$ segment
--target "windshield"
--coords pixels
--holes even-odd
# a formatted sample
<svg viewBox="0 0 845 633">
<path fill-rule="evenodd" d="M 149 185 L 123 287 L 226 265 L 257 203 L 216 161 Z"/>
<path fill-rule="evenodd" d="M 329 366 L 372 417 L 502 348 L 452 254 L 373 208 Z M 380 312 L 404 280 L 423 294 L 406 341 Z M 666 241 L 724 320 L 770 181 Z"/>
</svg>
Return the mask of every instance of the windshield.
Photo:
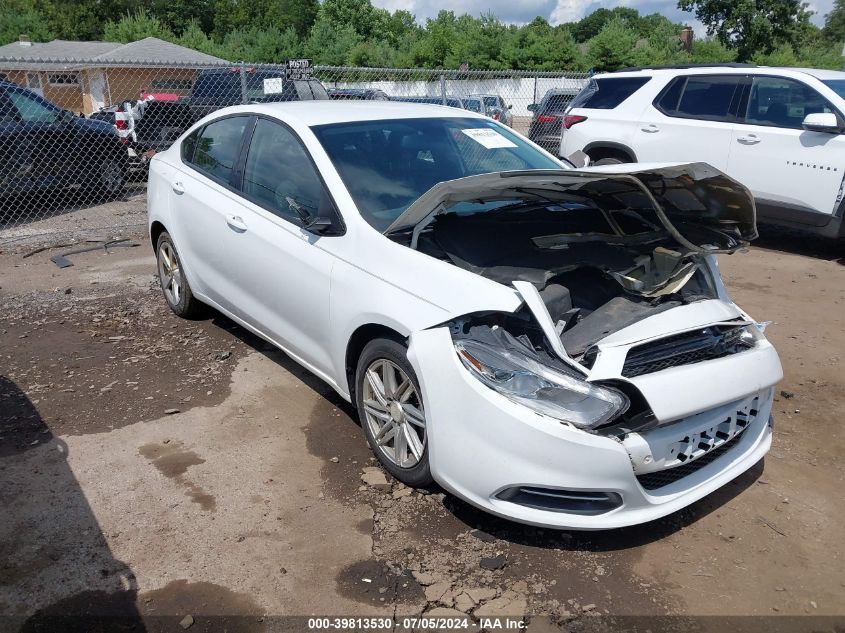
<svg viewBox="0 0 845 633">
<path fill-rule="evenodd" d="M 845 78 L 840 80 L 824 80 L 823 83 L 828 87 L 834 91 L 839 97 L 845 98 Z"/>
<path fill-rule="evenodd" d="M 543 169 L 561 169 L 561 164 L 541 152 L 518 135 L 492 121 L 475 118 L 425 118 L 330 124 L 312 127 L 314 133 L 333 162 L 364 219 L 377 230 L 383 231 L 413 202 L 437 183 L 473 175 L 503 171 Z"/>
</svg>

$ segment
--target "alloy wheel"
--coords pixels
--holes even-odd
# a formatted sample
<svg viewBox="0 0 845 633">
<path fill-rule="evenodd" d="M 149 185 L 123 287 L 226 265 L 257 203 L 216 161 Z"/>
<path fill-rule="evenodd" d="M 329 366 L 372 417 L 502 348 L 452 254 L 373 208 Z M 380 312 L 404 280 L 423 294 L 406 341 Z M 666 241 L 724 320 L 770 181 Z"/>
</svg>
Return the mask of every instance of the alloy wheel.
<svg viewBox="0 0 845 633">
<path fill-rule="evenodd" d="M 159 247 L 158 266 L 161 285 L 168 303 L 172 306 L 178 306 L 182 296 L 182 274 L 178 258 L 172 245 L 168 241 L 163 241 Z"/>
<path fill-rule="evenodd" d="M 377 359 L 368 366 L 364 375 L 363 394 L 363 404 L 366 421 L 377 448 L 388 460 L 401 468 L 411 468 L 418 464 L 423 456 L 426 444 L 426 424 L 421 400 L 412 380 L 398 365 L 386 359 Z"/>
</svg>

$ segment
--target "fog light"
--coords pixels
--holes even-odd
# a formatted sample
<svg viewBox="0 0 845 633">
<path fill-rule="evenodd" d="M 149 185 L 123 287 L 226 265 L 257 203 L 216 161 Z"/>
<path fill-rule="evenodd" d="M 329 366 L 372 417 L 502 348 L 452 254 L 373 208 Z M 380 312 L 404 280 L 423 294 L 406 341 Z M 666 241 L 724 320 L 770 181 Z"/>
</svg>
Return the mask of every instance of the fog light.
<svg viewBox="0 0 845 633">
<path fill-rule="evenodd" d="M 524 486 L 516 486 L 504 490 L 496 495 L 498 499 L 526 507 L 540 510 L 591 516 L 605 513 L 622 506 L 622 498 L 618 493 L 599 491 L 577 491 Z"/>
</svg>

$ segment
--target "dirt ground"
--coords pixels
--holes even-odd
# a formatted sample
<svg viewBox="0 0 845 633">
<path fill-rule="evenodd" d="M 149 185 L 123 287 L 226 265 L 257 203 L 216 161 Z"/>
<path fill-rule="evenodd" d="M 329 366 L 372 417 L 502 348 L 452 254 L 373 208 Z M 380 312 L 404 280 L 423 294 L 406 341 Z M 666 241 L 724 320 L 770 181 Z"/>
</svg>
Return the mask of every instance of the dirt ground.
<svg viewBox="0 0 845 633">
<path fill-rule="evenodd" d="M 272 630 L 278 615 L 396 616 L 420 614 L 471 615 L 475 631 L 485 616 L 516 616 L 531 632 L 632 627 L 656 631 L 655 622 L 670 623 L 668 630 L 738 630 L 764 622 L 762 630 L 845 630 L 845 588 L 842 419 L 845 412 L 845 269 L 842 245 L 770 231 L 751 251 L 720 259 L 733 298 L 758 319 L 772 321 L 767 332 L 780 353 L 786 374 L 776 401 L 776 442 L 767 458 L 726 487 L 681 512 L 646 526 L 600 533 L 558 532 L 525 527 L 486 516 L 438 489 L 415 492 L 394 482 L 379 486 L 363 484 L 362 473 L 375 465 L 350 406 L 286 357 L 218 314 L 196 321 L 179 320 L 167 310 L 156 284 L 152 252 L 142 235 L 129 236 L 139 245 L 71 256 L 74 266 L 60 270 L 48 258 L 62 249 L 25 256 L 27 248 L 6 246 L 0 257 L 0 611 L 0 623 L 29 630 L 53 630 L 58 615 L 142 616 L 148 631 L 166 620 L 173 630 Z M 694 616 L 771 616 L 767 619 L 713 620 Z M 670 616 L 662 621 L 632 616 Z M 304 619 L 291 630 L 306 630 Z"/>
</svg>

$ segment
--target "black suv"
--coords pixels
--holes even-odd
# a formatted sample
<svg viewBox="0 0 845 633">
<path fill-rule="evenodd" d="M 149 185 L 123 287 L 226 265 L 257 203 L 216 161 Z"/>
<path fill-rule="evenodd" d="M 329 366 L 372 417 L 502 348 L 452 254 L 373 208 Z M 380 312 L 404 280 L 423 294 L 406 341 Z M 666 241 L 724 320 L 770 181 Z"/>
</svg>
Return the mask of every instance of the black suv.
<svg viewBox="0 0 845 633">
<path fill-rule="evenodd" d="M 315 79 L 301 80 L 289 80 L 284 78 L 285 69 L 273 70 L 246 68 L 244 72 L 244 80 L 242 84 L 240 66 L 230 68 L 208 69 L 200 71 L 192 87 L 188 103 L 195 121 L 220 108 L 245 103 L 257 103 L 308 100 L 326 100 L 330 97 L 320 81 Z"/>
<path fill-rule="evenodd" d="M 555 156 L 559 155 L 561 142 L 562 126 L 565 112 L 578 91 L 553 89 L 547 92 L 539 104 L 532 104 L 527 107 L 533 114 L 529 129 L 528 138 Z"/>
<path fill-rule="evenodd" d="M 113 198 L 121 194 L 126 178 L 126 151 L 113 127 L 106 122 L 86 119 L 64 110 L 31 91 L 11 82 L 0 81 L 0 199 L 16 194 L 35 193 L 74 187 L 73 196 L 67 196 L 62 202 L 74 202 L 67 197 L 78 197 L 78 191 L 96 191 Z"/>
</svg>

